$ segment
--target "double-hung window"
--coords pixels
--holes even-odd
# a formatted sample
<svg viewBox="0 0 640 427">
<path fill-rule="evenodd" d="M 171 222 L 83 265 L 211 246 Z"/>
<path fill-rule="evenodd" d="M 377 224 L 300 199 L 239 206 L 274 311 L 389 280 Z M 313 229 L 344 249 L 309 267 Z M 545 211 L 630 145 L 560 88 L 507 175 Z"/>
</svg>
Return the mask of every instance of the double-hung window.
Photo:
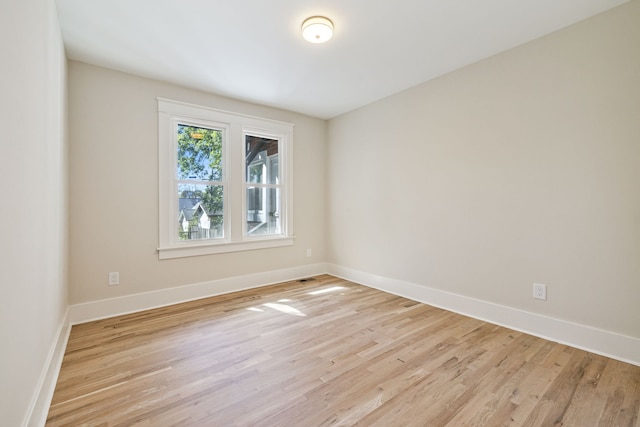
<svg viewBox="0 0 640 427">
<path fill-rule="evenodd" d="M 201 255 L 281 246 L 293 244 L 292 223 L 292 148 L 293 124 L 248 116 L 170 100 L 158 98 L 159 124 L 159 259 Z"/>
<path fill-rule="evenodd" d="M 279 140 L 268 137 L 259 136 L 253 133 L 245 133 L 245 158 L 246 170 L 245 175 L 246 199 L 246 234 L 252 236 L 280 234 L 282 229 L 281 216 L 282 209 L 281 196 L 282 184 L 279 177 Z"/>
</svg>

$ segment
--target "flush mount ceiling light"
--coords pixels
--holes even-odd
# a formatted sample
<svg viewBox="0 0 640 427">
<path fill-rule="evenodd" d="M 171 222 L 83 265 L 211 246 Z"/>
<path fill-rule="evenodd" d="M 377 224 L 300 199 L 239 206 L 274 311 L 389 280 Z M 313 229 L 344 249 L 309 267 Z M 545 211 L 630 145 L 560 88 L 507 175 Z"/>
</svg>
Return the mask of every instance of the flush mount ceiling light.
<svg viewBox="0 0 640 427">
<path fill-rule="evenodd" d="M 313 16 L 305 20 L 302 25 L 302 32 L 304 39 L 312 43 L 323 43 L 331 39 L 333 32 L 333 25 L 332 21 L 325 17 L 319 16 Z"/>
</svg>

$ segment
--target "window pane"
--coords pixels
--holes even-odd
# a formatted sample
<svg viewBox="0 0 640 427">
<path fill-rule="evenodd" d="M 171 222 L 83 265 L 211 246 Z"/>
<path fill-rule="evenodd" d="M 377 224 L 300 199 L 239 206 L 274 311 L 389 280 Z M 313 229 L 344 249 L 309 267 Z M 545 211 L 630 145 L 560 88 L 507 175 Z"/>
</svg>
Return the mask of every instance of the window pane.
<svg viewBox="0 0 640 427">
<path fill-rule="evenodd" d="M 207 185 L 183 184 L 178 184 L 178 234 L 179 240 L 196 240 L 224 238 L 223 217 L 223 186 L 219 185 L 205 186 Z"/>
<path fill-rule="evenodd" d="M 276 156 L 269 157 L 268 168 L 269 172 L 268 179 L 268 183 L 271 184 L 279 184 L 279 169 L 278 164 L 279 162 L 277 154 Z"/>
<path fill-rule="evenodd" d="M 280 192 L 279 188 L 248 187 L 246 192 L 247 202 L 247 234 L 252 235 L 270 235 L 282 233 L 281 224 L 281 211 Z"/>
<path fill-rule="evenodd" d="M 245 142 L 246 162 L 246 180 L 248 183 L 277 184 L 279 180 L 278 160 L 279 152 L 279 141 L 272 139 L 253 136 L 246 136 Z"/>
<path fill-rule="evenodd" d="M 256 162 L 248 166 L 248 182 L 253 183 L 263 183 L 264 178 L 265 174 L 265 166 L 263 162 Z"/>
<path fill-rule="evenodd" d="M 222 131 L 214 129 L 178 124 L 177 127 L 177 144 L 178 148 L 177 165 L 177 179 L 182 180 L 187 180 L 191 179 L 195 180 L 222 181 Z"/>
</svg>

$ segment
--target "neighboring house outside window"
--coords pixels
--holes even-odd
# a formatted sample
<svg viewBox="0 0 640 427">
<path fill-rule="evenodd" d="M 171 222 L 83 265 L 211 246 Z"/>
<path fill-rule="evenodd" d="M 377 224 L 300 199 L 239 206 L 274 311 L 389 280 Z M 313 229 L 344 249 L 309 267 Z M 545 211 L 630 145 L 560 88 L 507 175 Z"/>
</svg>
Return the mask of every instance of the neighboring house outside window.
<svg viewBox="0 0 640 427">
<path fill-rule="evenodd" d="M 170 100 L 158 98 L 159 124 L 159 160 L 160 240 L 159 255 L 161 259 L 282 246 L 293 244 L 292 215 L 292 150 L 293 124 L 247 116 Z"/>
</svg>

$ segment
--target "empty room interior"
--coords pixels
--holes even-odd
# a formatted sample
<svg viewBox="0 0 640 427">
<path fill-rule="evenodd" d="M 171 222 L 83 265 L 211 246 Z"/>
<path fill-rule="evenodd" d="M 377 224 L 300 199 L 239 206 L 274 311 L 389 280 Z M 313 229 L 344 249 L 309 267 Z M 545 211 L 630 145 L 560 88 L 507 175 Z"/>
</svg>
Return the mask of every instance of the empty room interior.
<svg viewBox="0 0 640 427">
<path fill-rule="evenodd" d="M 640 426 L 640 0 L 476 1 L 229 1 L 26 0 L 2 4 L 0 23 L 2 53 L 3 193 L 2 284 L 0 288 L 0 426 L 188 426 L 302 426 L 343 425 L 414 426 L 507 425 Z"/>
</svg>

